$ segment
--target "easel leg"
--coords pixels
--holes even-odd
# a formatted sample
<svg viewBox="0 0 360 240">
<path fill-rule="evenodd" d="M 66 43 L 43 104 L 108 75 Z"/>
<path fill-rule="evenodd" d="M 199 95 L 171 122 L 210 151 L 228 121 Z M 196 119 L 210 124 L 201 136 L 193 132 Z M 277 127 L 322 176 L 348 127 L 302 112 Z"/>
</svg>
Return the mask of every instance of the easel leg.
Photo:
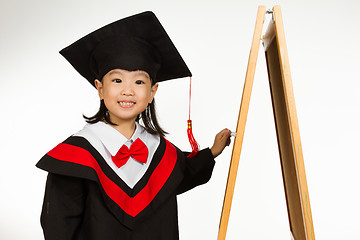
<svg viewBox="0 0 360 240">
<path fill-rule="evenodd" d="M 222 211 L 219 228 L 218 240 L 225 240 L 229 217 L 236 179 L 242 145 L 246 122 L 250 100 L 255 71 L 259 48 L 260 46 L 262 30 L 265 16 L 266 8 L 263 6 L 259 6 L 256 21 L 252 45 L 250 52 L 244 86 L 239 115 L 237 125 L 237 134 L 235 139 L 234 144 L 230 165 Z"/>
</svg>

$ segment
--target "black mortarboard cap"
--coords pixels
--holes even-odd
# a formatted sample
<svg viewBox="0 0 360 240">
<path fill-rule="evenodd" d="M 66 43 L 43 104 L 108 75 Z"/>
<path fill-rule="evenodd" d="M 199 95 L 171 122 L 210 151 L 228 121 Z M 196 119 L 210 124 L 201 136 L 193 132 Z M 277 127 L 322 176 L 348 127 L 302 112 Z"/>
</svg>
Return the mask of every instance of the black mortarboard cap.
<svg viewBox="0 0 360 240">
<path fill-rule="evenodd" d="M 184 61 L 154 13 L 148 11 L 122 19 L 107 25 L 89 34 L 63 49 L 60 52 L 71 64 L 75 69 L 93 85 L 95 79 L 101 80 L 104 75 L 112 69 L 119 68 L 130 71 L 139 70 L 145 70 L 155 82 L 159 82 L 167 80 L 191 76 L 191 73 Z"/>
</svg>

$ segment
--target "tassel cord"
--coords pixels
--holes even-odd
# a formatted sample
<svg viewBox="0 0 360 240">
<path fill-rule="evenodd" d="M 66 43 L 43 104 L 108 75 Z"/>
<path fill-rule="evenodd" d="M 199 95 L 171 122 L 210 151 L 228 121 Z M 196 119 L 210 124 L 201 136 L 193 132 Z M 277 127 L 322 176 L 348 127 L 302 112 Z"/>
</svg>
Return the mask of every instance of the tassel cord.
<svg viewBox="0 0 360 240">
<path fill-rule="evenodd" d="M 199 145 L 196 141 L 193 135 L 192 128 L 191 111 L 191 82 L 192 80 L 190 76 L 190 80 L 189 97 L 189 120 L 187 121 L 188 125 L 187 132 L 188 137 L 192 150 L 191 154 L 187 157 L 194 157 L 199 151 L 200 146 Z"/>
</svg>

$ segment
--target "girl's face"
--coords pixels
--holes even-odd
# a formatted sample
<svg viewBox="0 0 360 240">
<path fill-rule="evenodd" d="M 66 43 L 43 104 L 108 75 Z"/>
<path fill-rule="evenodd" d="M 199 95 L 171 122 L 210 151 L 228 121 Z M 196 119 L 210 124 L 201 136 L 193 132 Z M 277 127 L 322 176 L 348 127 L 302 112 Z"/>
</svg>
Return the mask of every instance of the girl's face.
<svg viewBox="0 0 360 240">
<path fill-rule="evenodd" d="M 129 71 L 121 69 L 113 69 L 104 76 L 101 83 L 99 80 L 95 80 L 95 85 L 98 90 L 99 96 L 102 101 L 102 98 L 109 112 L 110 120 L 114 123 L 118 125 L 129 121 L 134 122 L 139 114 L 145 110 L 149 103 L 151 103 L 158 88 L 158 84 L 151 86 L 151 81 L 149 75 L 144 71 L 139 70 L 137 71 Z"/>
</svg>

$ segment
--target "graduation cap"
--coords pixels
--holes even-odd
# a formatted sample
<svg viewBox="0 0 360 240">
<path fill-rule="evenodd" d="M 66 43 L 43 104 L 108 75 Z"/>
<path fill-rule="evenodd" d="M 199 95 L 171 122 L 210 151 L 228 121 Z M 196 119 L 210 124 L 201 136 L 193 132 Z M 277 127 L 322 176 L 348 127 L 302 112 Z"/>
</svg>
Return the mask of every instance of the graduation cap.
<svg viewBox="0 0 360 240">
<path fill-rule="evenodd" d="M 101 28 L 87 35 L 60 51 L 60 54 L 64 56 L 76 70 L 94 86 L 94 79 L 101 80 L 104 75 L 111 70 L 117 68 L 125 69 L 129 71 L 140 70 L 146 71 L 150 76 L 153 81 L 158 82 L 173 79 L 191 76 L 192 75 L 181 56 L 174 45 L 159 21 L 153 12 L 148 11 L 116 21 Z"/>
<path fill-rule="evenodd" d="M 159 21 L 153 12 L 148 11 L 122 19 L 107 25 L 87 35 L 60 51 L 60 54 L 64 56 L 77 71 L 95 87 L 94 79 L 101 80 L 106 73 L 113 69 L 119 68 L 130 71 L 141 70 L 146 71 L 154 82 L 159 82 L 179 78 L 193 76 L 179 53 Z M 190 119 L 190 100 L 189 103 L 189 116 L 187 132 L 192 151 L 189 157 L 195 156 L 199 150 L 199 146 L 195 140 L 192 133 L 192 123 Z"/>
</svg>

